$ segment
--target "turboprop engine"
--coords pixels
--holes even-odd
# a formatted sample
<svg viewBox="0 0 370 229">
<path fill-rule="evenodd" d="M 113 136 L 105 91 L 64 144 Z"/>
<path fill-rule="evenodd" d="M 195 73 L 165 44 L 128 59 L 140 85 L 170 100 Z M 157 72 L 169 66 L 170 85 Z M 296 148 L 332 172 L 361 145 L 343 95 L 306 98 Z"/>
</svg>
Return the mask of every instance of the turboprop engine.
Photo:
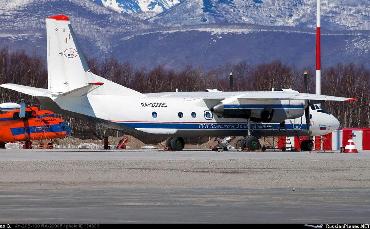
<svg viewBox="0 0 370 229">
<path fill-rule="evenodd" d="M 249 99 L 247 104 L 240 100 L 236 99 L 232 101 L 223 101 L 215 106 L 211 108 L 211 111 L 222 117 L 227 118 L 242 118 L 249 119 L 255 122 L 282 122 L 287 119 L 293 119 L 301 117 L 304 115 L 305 105 L 305 101 L 301 100 L 281 100 L 279 104 L 275 101 L 271 101 L 271 103 L 261 103 L 257 99 L 255 103 L 251 103 Z"/>
</svg>

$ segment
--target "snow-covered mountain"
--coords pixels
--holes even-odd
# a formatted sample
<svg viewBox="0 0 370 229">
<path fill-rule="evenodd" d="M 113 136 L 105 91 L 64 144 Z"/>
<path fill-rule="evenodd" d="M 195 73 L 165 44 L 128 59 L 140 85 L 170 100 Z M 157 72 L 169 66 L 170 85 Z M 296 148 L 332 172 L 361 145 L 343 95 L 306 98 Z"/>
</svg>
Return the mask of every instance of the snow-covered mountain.
<svg viewBox="0 0 370 229">
<path fill-rule="evenodd" d="M 185 0 L 184 2 L 171 8 L 163 14 L 156 17 L 153 21 L 168 25 L 174 24 L 179 25 L 219 23 L 242 23 L 255 24 L 269 26 L 298 26 L 308 28 L 315 28 L 316 0 Z M 323 25 L 328 27 L 331 30 L 352 29 L 357 30 L 370 30 L 370 1 L 366 0 L 322 0 L 322 17 Z"/>
<path fill-rule="evenodd" d="M 109 53 L 112 47 L 112 38 L 117 34 L 124 34 L 136 30 L 145 29 L 149 28 L 148 23 L 131 16 L 117 13 L 113 14 L 112 11 L 89 0 L 14 0 L 10 1 L 0 1 L 0 38 L 8 40 L 0 46 L 6 46 L 12 49 L 17 49 L 22 48 L 37 53 L 36 47 L 41 47 L 43 50 L 45 35 L 45 18 L 51 15 L 60 14 L 67 14 L 73 22 L 73 26 L 80 38 L 84 40 L 82 46 L 89 46 L 89 50 L 97 52 Z M 29 45 L 33 41 L 36 45 Z"/>
<path fill-rule="evenodd" d="M 308 28 L 312 28 L 315 26 L 316 0 L 93 0 L 111 9 L 136 16 L 169 26 L 178 25 L 210 24 L 219 23 L 223 24 L 238 23 L 243 23 L 268 26 L 298 26 Z M 353 30 L 370 30 L 370 0 L 322 0 L 322 14 L 323 25 L 332 30 L 352 29 Z"/>
<path fill-rule="evenodd" d="M 168 10 L 174 6 L 180 3 L 180 0 L 92 0 L 101 4 L 106 7 L 120 13 L 125 13 L 132 14 L 137 16 L 141 16 L 143 18 L 147 18 L 161 13 Z"/>
<path fill-rule="evenodd" d="M 122 61 L 130 62 L 137 67 L 153 67 L 159 64 L 174 68 L 180 68 L 189 65 L 211 68 L 221 65 L 237 63 L 243 61 L 252 64 L 267 62 L 278 59 L 285 63 L 299 67 L 314 66 L 315 44 L 315 0 L 309 0 L 118 0 L 114 1 L 100 0 L 20 0 L 0 1 L 0 48 L 7 47 L 12 50 L 23 49 L 32 54 L 46 56 L 46 44 L 45 17 L 59 13 L 69 15 L 83 50 L 89 58 L 115 57 Z M 323 36 L 323 67 L 341 62 L 353 62 L 370 66 L 370 9 L 370 0 L 323 0 L 322 24 Z M 113 10 L 117 6 L 123 10 Z"/>
</svg>

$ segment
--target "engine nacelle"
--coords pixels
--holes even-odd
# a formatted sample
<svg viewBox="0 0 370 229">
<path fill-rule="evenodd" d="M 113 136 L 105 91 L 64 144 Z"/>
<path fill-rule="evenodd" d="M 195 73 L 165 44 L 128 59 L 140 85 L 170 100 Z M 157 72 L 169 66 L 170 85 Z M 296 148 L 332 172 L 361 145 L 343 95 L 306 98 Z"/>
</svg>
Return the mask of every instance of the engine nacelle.
<svg viewBox="0 0 370 229">
<path fill-rule="evenodd" d="M 304 115 L 304 101 L 288 101 L 287 103 L 271 104 L 225 104 L 221 103 L 211 108 L 211 111 L 225 118 L 238 118 L 249 119 L 254 122 L 281 122 L 287 119 L 293 119 L 301 117 Z"/>
</svg>

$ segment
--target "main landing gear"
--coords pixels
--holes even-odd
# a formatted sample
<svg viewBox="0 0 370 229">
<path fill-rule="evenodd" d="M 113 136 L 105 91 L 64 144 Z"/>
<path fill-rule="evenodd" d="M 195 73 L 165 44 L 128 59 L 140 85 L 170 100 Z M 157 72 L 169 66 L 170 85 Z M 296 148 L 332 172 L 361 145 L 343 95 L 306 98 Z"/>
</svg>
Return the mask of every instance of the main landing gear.
<svg viewBox="0 0 370 229">
<path fill-rule="evenodd" d="M 247 136 L 237 142 L 236 148 L 239 148 L 244 151 L 244 150 L 253 151 L 259 150 L 262 148 L 258 138 L 252 135 L 251 132 L 250 121 L 249 119 L 247 123 L 248 125 L 248 129 Z"/>
<path fill-rule="evenodd" d="M 173 151 L 182 151 L 184 149 L 185 143 L 184 139 L 181 137 L 172 137 L 166 140 L 166 150 Z"/>
<path fill-rule="evenodd" d="M 241 139 L 236 143 L 236 147 L 237 149 L 241 149 L 243 151 L 247 150 L 248 151 L 254 151 L 259 150 L 262 148 L 258 138 L 254 136 L 246 136 L 245 138 Z"/>
</svg>

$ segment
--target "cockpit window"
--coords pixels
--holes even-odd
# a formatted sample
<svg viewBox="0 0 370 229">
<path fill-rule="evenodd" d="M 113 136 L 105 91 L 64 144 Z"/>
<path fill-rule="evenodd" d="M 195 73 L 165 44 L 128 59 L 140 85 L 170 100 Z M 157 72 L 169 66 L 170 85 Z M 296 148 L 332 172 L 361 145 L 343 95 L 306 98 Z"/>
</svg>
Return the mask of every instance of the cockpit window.
<svg viewBox="0 0 370 229">
<path fill-rule="evenodd" d="M 311 109 L 314 110 L 316 110 L 315 105 L 311 105 Z"/>
<path fill-rule="evenodd" d="M 331 113 L 325 110 L 321 109 L 316 111 L 318 112 L 327 114 L 331 114 Z"/>
</svg>

